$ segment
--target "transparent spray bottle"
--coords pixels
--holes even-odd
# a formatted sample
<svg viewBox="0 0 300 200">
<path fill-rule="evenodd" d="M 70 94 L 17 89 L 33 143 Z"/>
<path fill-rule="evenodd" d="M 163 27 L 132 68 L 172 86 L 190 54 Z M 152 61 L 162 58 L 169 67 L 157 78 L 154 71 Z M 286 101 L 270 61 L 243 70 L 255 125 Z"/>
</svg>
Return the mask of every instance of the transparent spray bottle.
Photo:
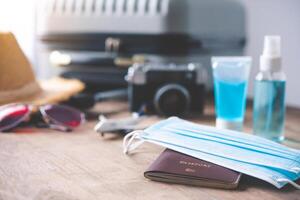
<svg viewBox="0 0 300 200">
<path fill-rule="evenodd" d="M 281 141 L 284 139 L 283 130 L 284 132 L 285 110 L 285 96 L 286 76 L 282 70 L 281 61 L 281 40 L 280 36 L 265 36 L 264 43 L 264 48 L 263 53 L 260 58 L 260 72 L 257 74 L 255 82 L 254 107 L 253 108 L 253 130 L 254 134 L 276 141 Z"/>
</svg>

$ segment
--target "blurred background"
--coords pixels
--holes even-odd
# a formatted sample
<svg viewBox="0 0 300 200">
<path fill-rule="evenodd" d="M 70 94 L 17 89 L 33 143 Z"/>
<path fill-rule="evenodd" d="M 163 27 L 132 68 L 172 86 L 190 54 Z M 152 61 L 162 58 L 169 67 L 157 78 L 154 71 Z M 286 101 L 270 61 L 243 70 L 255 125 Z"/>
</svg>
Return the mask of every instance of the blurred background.
<svg viewBox="0 0 300 200">
<path fill-rule="evenodd" d="M 192 61 L 204 55 L 208 57 L 215 55 L 248 55 L 253 57 L 253 66 L 251 72 L 249 91 L 250 98 L 253 93 L 253 82 L 255 74 L 258 72 L 259 62 L 259 57 L 262 51 L 264 36 L 273 34 L 282 36 L 282 53 L 284 69 L 287 75 L 287 105 L 300 107 L 300 91 L 298 87 L 300 82 L 298 76 L 300 72 L 300 0 L 206 0 L 187 0 L 189 5 L 179 4 L 173 8 L 179 10 L 190 9 L 184 16 L 180 13 L 173 13 L 170 17 L 176 18 L 177 22 L 182 24 L 176 24 L 171 26 L 170 30 L 192 32 L 201 39 L 204 45 L 208 44 L 209 48 L 213 49 L 221 43 L 226 44 L 216 52 L 212 50 L 208 53 L 202 50 L 196 51 L 190 56 Z M 41 38 L 47 35 L 47 31 L 52 32 L 44 27 L 49 19 L 42 14 L 48 11 L 38 5 L 43 1 L 33 0 L 0 0 L 0 29 L 12 31 L 16 36 L 23 49 L 32 62 L 38 76 L 42 78 L 46 77 L 52 73 L 57 73 L 48 69 L 51 68 L 45 61 L 49 62 L 47 56 L 39 54 L 45 50 L 40 46 Z M 130 19 L 124 26 L 120 33 L 115 28 L 113 33 L 123 34 L 122 31 L 128 27 L 138 27 L 140 24 L 131 24 Z M 203 60 L 205 67 L 210 70 L 208 59 Z M 116 27 L 121 26 L 115 21 L 109 26 Z M 243 45 L 240 47 L 234 47 L 231 42 Z M 147 31 L 139 30 L 141 35 Z M 200 11 L 191 10 L 191 6 Z M 222 16 L 226 16 L 220 21 L 215 21 L 222 18 Z M 180 6 L 186 6 L 186 8 L 180 8 Z M 181 21 L 182 18 L 186 18 L 185 21 Z M 208 80 L 208 86 L 212 82 Z M 176 57 L 175 53 L 172 58 Z M 192 6 L 196 4 L 199 6 Z"/>
</svg>

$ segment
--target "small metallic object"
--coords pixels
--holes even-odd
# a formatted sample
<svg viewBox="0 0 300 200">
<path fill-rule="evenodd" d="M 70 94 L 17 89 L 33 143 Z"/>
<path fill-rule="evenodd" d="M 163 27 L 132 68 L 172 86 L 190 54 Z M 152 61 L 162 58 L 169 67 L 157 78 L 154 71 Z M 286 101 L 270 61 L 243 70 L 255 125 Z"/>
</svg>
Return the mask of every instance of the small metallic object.
<svg viewBox="0 0 300 200">
<path fill-rule="evenodd" d="M 137 124 L 139 123 L 142 118 L 141 116 L 136 113 L 133 113 L 133 114 L 131 117 L 119 119 L 107 119 L 104 115 L 100 115 L 98 124 L 94 127 L 94 130 L 99 133 L 100 133 L 102 137 L 105 133 L 108 133 L 122 131 L 131 129 L 135 129 Z"/>
<path fill-rule="evenodd" d="M 121 57 L 117 57 L 114 61 L 115 65 L 119 67 L 127 67 L 131 66 L 136 63 L 141 64 L 143 64 L 150 61 L 149 58 L 149 56 L 143 55 L 135 55 L 129 58 Z"/>
<path fill-rule="evenodd" d="M 121 43 L 121 40 L 118 38 L 114 38 L 110 37 L 106 39 L 105 42 L 105 51 L 108 52 L 116 53 L 119 52 Z"/>
</svg>

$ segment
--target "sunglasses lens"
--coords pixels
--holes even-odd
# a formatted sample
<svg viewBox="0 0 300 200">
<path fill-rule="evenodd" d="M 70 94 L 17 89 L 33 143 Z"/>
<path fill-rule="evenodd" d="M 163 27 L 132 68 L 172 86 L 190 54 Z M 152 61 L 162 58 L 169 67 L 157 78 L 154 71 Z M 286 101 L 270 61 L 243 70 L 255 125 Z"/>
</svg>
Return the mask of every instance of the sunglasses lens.
<svg viewBox="0 0 300 200">
<path fill-rule="evenodd" d="M 55 122 L 68 127 L 74 128 L 80 125 L 84 120 L 84 114 L 78 110 L 74 108 L 68 106 L 60 105 L 47 105 L 42 108 L 44 114 L 46 114 L 48 118 L 49 118 Z"/>
<path fill-rule="evenodd" d="M 12 105 L 4 106 L 0 107 L 0 132 L 3 131 L 13 128 L 18 125 L 18 124 L 24 120 L 25 116 L 27 116 L 30 111 L 29 107 L 26 105 L 17 105 L 16 104 Z"/>
</svg>

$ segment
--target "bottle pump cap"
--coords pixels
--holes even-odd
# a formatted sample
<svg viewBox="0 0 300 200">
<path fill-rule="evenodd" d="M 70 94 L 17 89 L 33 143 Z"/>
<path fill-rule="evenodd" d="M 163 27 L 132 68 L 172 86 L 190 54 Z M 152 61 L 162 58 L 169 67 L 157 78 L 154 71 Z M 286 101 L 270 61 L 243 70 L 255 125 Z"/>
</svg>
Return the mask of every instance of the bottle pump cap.
<svg viewBox="0 0 300 200">
<path fill-rule="evenodd" d="M 281 40 L 280 36 L 265 36 L 264 41 L 264 47 L 263 56 L 278 57 L 282 56 L 281 55 Z"/>
<path fill-rule="evenodd" d="M 281 40 L 280 36 L 265 36 L 264 41 L 264 48 L 263 53 L 260 58 L 260 70 L 263 71 L 280 71 L 281 69 Z"/>
</svg>

